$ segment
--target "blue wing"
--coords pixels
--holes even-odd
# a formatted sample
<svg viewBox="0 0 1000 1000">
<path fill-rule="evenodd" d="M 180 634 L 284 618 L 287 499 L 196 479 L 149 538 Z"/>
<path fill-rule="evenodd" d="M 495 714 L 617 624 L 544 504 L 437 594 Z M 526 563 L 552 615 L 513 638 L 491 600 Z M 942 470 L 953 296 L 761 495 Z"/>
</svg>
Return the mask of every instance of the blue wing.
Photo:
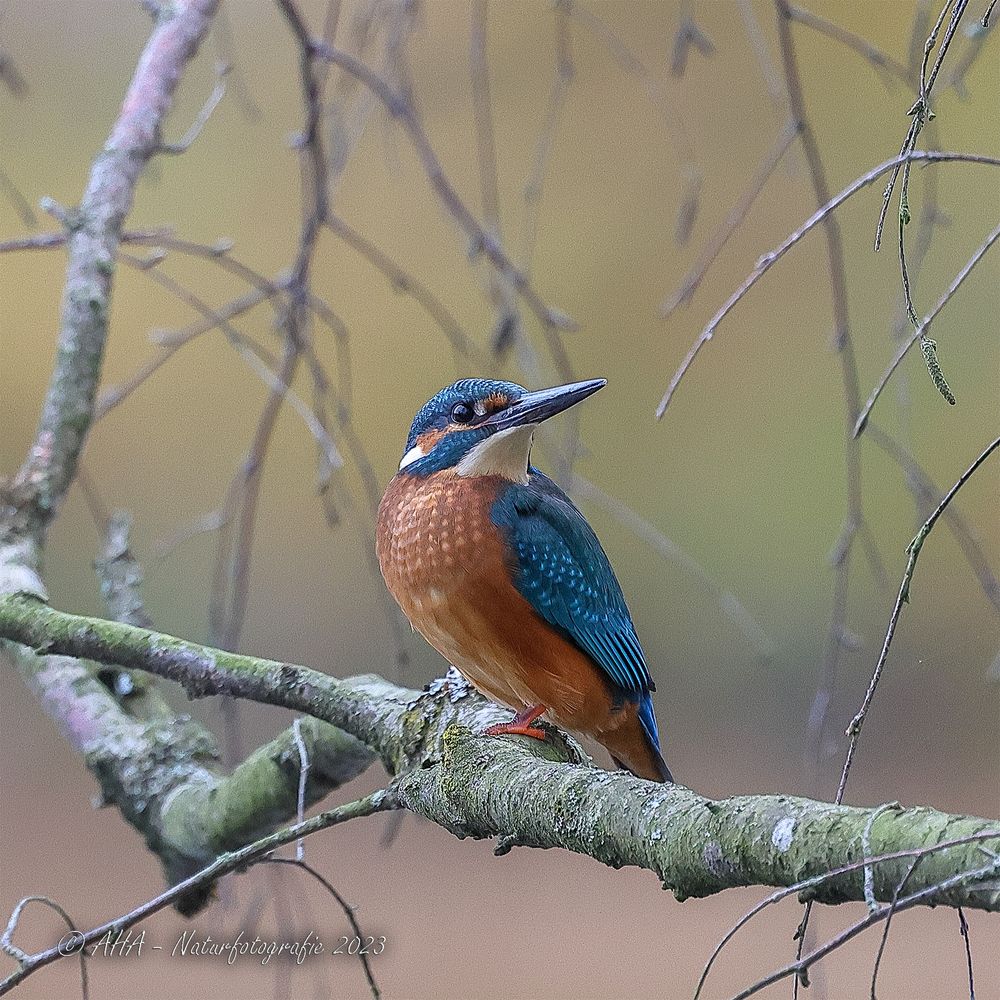
<svg viewBox="0 0 1000 1000">
<path fill-rule="evenodd" d="M 655 689 L 619 583 L 599 541 L 580 511 L 554 482 L 532 467 L 528 485 L 513 484 L 500 492 L 492 508 L 492 520 L 506 535 L 514 560 L 514 584 L 538 614 L 588 655 L 605 674 L 617 693 L 640 705 L 640 718 L 655 746 L 659 745 L 649 692 Z"/>
</svg>

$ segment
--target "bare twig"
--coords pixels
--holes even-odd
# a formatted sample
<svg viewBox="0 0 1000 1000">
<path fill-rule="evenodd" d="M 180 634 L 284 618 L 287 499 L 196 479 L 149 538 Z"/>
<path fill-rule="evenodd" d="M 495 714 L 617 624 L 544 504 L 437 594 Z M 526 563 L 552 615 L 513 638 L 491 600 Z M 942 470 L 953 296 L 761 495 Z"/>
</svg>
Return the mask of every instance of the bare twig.
<svg viewBox="0 0 1000 1000">
<path fill-rule="evenodd" d="M 926 889 L 922 889 L 892 903 L 880 907 L 854 923 L 806 955 L 763 978 L 734 996 L 732 1000 L 745 1000 L 769 986 L 789 976 L 799 976 L 822 958 L 837 950 L 873 925 L 889 918 L 890 914 L 909 909 L 923 902 L 931 891 L 938 891 L 967 882 L 973 882 L 992 877 L 1000 870 L 1000 858 L 994 858 L 989 863 L 954 876 Z"/>
<path fill-rule="evenodd" d="M 410 95 L 396 91 L 380 76 L 355 57 L 322 41 L 314 40 L 311 49 L 319 57 L 333 63 L 360 80 L 377 96 L 391 116 L 400 122 L 410 139 L 430 183 L 440 200 L 471 241 L 470 251 L 473 255 L 484 254 L 504 277 L 508 279 L 545 327 L 555 330 L 574 330 L 578 325 L 565 314 L 546 305 L 523 272 L 516 268 L 501 246 L 490 236 L 462 200 L 446 174 L 416 113 Z"/>
<path fill-rule="evenodd" d="M 32 903 L 39 903 L 56 912 L 64 922 L 72 935 L 78 933 L 74 922 L 64 908 L 46 896 L 32 895 L 21 899 L 16 906 L 0 939 L 0 948 L 17 962 L 21 968 L 32 960 L 30 956 L 14 944 L 12 939 L 26 907 Z M 80 965 L 81 992 L 83 1000 L 88 1000 L 89 996 L 88 972 L 85 957 L 81 948 L 79 959 Z"/>
<path fill-rule="evenodd" d="M 826 214 L 821 222 L 826 239 L 834 331 L 833 343 L 839 357 L 845 412 L 845 457 L 846 519 L 833 562 L 835 576 L 833 604 L 817 690 L 809 718 L 810 749 L 814 770 L 818 772 L 828 708 L 836 683 L 846 630 L 847 602 L 852 544 L 858 532 L 864 539 L 866 530 L 862 496 L 860 454 L 851 432 L 859 407 L 859 386 L 849 319 L 846 267 L 840 226 L 833 214 Z M 823 159 L 807 113 L 791 26 L 792 17 L 786 0 L 775 0 L 780 51 L 791 117 L 796 124 L 808 167 L 815 200 L 820 213 L 831 202 Z M 867 549 L 876 575 L 881 575 L 881 564 L 873 545 Z"/>
<path fill-rule="evenodd" d="M 987 864 L 956 875 L 943 881 L 936 886 L 920 890 L 898 900 L 893 904 L 884 905 L 855 922 L 820 946 L 793 962 L 767 975 L 734 996 L 731 1000 L 744 1000 L 776 982 L 791 976 L 799 976 L 822 958 L 836 950 L 873 925 L 887 919 L 892 914 L 922 903 L 931 891 L 937 891 L 965 882 L 971 883 L 994 876 L 1000 869 L 1000 858 L 994 858 Z"/>
<path fill-rule="evenodd" d="M 890 617 L 881 651 L 860 708 L 846 730 L 850 741 L 842 772 L 836 801 L 841 802 L 851 768 L 862 728 L 886 663 L 888 655 L 903 605 L 909 601 L 909 592 L 919 554 L 926 539 L 936 523 L 959 491 L 978 469 L 1000 445 L 1000 436 L 992 441 L 958 479 L 925 522 L 907 548 L 907 563 Z"/>
<path fill-rule="evenodd" d="M 35 227 L 37 220 L 31 205 L 4 169 L 0 168 L 0 189 L 6 197 L 20 217 L 26 227 Z"/>
<path fill-rule="evenodd" d="M 901 81 L 906 82 L 910 80 L 909 68 L 874 45 L 867 39 L 823 17 L 803 8 L 792 5 L 789 9 L 789 15 L 791 19 L 813 29 L 851 49 L 867 61 L 877 70 L 887 73 Z"/>
<path fill-rule="evenodd" d="M 682 78 L 686 70 L 688 56 L 692 47 L 705 58 L 710 58 L 715 52 L 715 45 L 711 39 L 689 14 L 684 14 L 681 18 L 675 35 L 671 54 L 670 65 L 671 74 L 678 78 Z"/>
<path fill-rule="evenodd" d="M 27 82 L 17 67 L 12 56 L 7 52 L 0 49 L 0 81 L 5 85 L 12 96 L 19 99 L 24 98 L 28 93 L 28 87 Z"/>
<path fill-rule="evenodd" d="M 870 993 L 871 1000 L 877 1000 L 876 993 L 877 981 L 888 939 L 893 917 L 898 905 L 899 898 L 923 857 L 923 855 L 916 855 L 903 877 L 896 886 L 885 921 L 878 948 L 873 962 Z"/>
<path fill-rule="evenodd" d="M 257 121 L 260 117 L 260 109 L 249 90 L 234 56 L 234 49 L 231 26 L 228 15 L 228 8 L 223 4 L 220 8 L 216 17 L 212 34 L 216 49 L 217 63 L 229 67 L 229 75 L 235 96 L 245 118 L 250 121 Z"/>
<path fill-rule="evenodd" d="M 752 0 L 737 0 L 737 2 L 748 40 L 758 62 L 760 70 L 772 102 L 777 106 L 784 105 L 786 98 L 785 89 L 780 75 L 775 66 L 768 47 L 768 42 L 754 8 Z"/>
<path fill-rule="evenodd" d="M 949 162 L 958 162 L 1000 167 L 1000 157 L 954 152 L 916 150 L 909 154 L 888 160 L 859 177 L 821 207 L 777 247 L 761 256 L 752 272 L 730 296 L 701 331 L 682 363 L 672 377 L 656 411 L 656 419 L 661 419 L 669 406 L 680 383 L 688 372 L 702 349 L 713 337 L 721 323 L 775 263 L 847 200 L 905 161 L 933 164 Z"/>
<path fill-rule="evenodd" d="M 688 304 L 707 273 L 733 234 L 743 222 L 769 179 L 798 135 L 798 124 L 791 120 L 784 127 L 768 151 L 746 189 L 707 243 L 698 260 L 689 271 L 678 289 L 660 305 L 660 315 L 665 318 L 680 306 Z"/>
<path fill-rule="evenodd" d="M 917 850 L 885 853 L 876 856 L 864 857 L 773 892 L 750 908 L 726 933 L 715 946 L 704 967 L 695 991 L 694 1000 L 698 1000 L 707 978 L 720 954 L 738 932 L 764 910 L 793 895 L 808 894 L 828 880 L 890 861 L 914 859 L 902 882 L 898 883 L 892 899 L 897 899 L 916 864 L 929 855 L 962 844 L 985 842 L 991 837 L 976 835 L 970 838 L 959 838 Z M 891 913 L 886 919 L 891 921 Z"/>
<path fill-rule="evenodd" d="M 570 0 L 566 0 L 567 10 L 573 20 L 585 28 L 600 41 L 620 69 L 640 82 L 650 103 L 660 114 L 671 138 L 678 148 L 683 162 L 692 173 L 697 172 L 692 146 L 683 118 L 667 95 L 665 89 L 650 69 L 611 26 L 591 9 Z"/>
<path fill-rule="evenodd" d="M 104 388 L 95 405 L 95 420 L 100 420 L 110 411 L 119 405 L 138 389 L 183 347 L 204 334 L 218 328 L 227 333 L 227 338 L 234 346 L 244 341 L 242 336 L 230 325 L 232 321 L 242 316 L 269 299 L 270 295 L 255 288 L 218 309 L 212 309 L 200 301 L 196 308 L 204 317 L 180 329 L 159 334 L 156 339 L 161 350 L 124 382 Z M 188 299 L 190 305 L 195 299 Z"/>
<path fill-rule="evenodd" d="M 947 84 L 954 88 L 960 99 L 967 99 L 966 77 L 981 53 L 987 39 L 992 32 L 995 26 L 990 20 L 988 10 L 976 24 L 967 25 L 966 30 L 967 39 L 964 51 L 956 61 L 947 77 Z M 992 2 L 989 9 L 992 10 Z"/>
<path fill-rule="evenodd" d="M 933 509 L 940 501 L 943 495 L 912 455 L 895 439 L 874 423 L 868 423 L 866 437 L 891 456 L 902 470 L 918 502 L 918 513 L 920 524 L 925 519 L 927 509 Z M 971 526 L 953 502 L 941 514 L 959 545 L 967 562 L 979 581 L 985 597 L 996 610 L 1000 613 L 1000 582 L 991 567 L 980 542 Z"/>
<path fill-rule="evenodd" d="M 911 122 L 901 148 L 901 155 L 913 152 L 923 126 L 934 117 L 929 104 L 929 96 L 936 80 L 945 56 L 968 4 L 968 0 L 946 0 L 937 20 L 925 42 L 919 77 L 919 96 L 910 109 Z M 903 291 L 907 312 L 914 327 L 919 323 L 912 300 L 907 265 L 904 240 L 904 229 L 910 220 L 908 193 L 911 161 L 907 160 L 892 172 L 885 191 L 876 229 L 874 248 L 879 251 L 885 219 L 897 178 L 901 172 L 899 207 L 898 248 Z M 948 9 L 953 3 L 952 16 L 938 50 L 934 65 L 929 75 L 927 69 L 930 53 L 937 41 L 937 37 Z"/>
<path fill-rule="evenodd" d="M 532 165 L 524 189 L 524 241 L 523 258 L 525 271 L 530 275 L 537 238 L 539 211 L 551 153 L 562 115 L 568 91 L 575 74 L 572 49 L 572 40 L 569 25 L 569 8 L 566 2 L 558 2 L 555 7 L 555 71 L 547 102 L 542 124 L 536 141 Z"/>
<path fill-rule="evenodd" d="M 448 340 L 457 355 L 466 359 L 478 357 L 478 349 L 454 316 L 429 288 L 404 269 L 363 235 L 332 211 L 328 211 L 323 224 L 382 273 L 396 291 L 411 296 L 434 321 Z"/>
<path fill-rule="evenodd" d="M 159 148 L 159 152 L 172 155 L 179 155 L 187 151 L 199 136 L 218 105 L 222 100 L 226 92 L 227 78 L 231 68 L 228 64 L 223 63 L 216 66 L 216 84 L 191 126 L 181 139 L 174 143 L 162 143 Z"/>
<path fill-rule="evenodd" d="M 228 562 L 229 602 L 224 621 L 213 617 L 213 634 L 224 648 L 236 648 L 243 628 L 249 594 L 249 570 L 263 468 L 280 408 L 296 372 L 306 338 L 309 309 L 309 273 L 322 222 L 327 212 L 326 159 L 319 127 L 321 112 L 321 82 L 316 72 L 308 30 L 293 0 L 278 0 L 278 5 L 298 43 L 302 96 L 306 121 L 300 145 L 303 164 L 303 219 L 297 255 L 288 285 L 290 303 L 285 318 L 285 344 L 277 379 L 262 410 L 246 457 L 234 481 L 237 521 L 231 546 L 225 539 L 219 544 L 215 581 L 221 580 L 221 567 Z M 217 594 L 212 607 L 219 608 L 223 605 Z"/>
<path fill-rule="evenodd" d="M 317 881 L 334 899 L 346 916 L 354 934 L 357 938 L 364 940 L 365 936 L 357 917 L 355 910 L 329 880 L 316 869 L 299 857 L 292 859 L 277 857 L 269 857 L 262 860 L 269 864 L 294 866 L 304 871 Z M 379 1000 L 381 994 L 374 976 L 366 949 L 359 949 L 357 953 L 374 1000 Z"/>
<path fill-rule="evenodd" d="M 855 437 L 863 432 L 872 410 L 892 376 L 906 355 L 917 342 L 925 339 L 930 326 L 961 286 L 969 275 L 1000 237 L 1000 224 L 987 237 L 957 274 L 934 307 L 916 327 L 908 338 L 900 346 L 862 408 L 855 423 L 853 432 Z"/>
<path fill-rule="evenodd" d="M 304 820 L 304 815 L 306 803 L 306 793 L 310 764 L 310 760 L 306 746 L 301 734 L 301 719 L 297 717 L 293 722 L 292 730 L 299 758 L 299 772 L 297 796 L 297 823 L 301 824 Z M 296 861 L 304 862 L 304 838 L 299 838 L 296 842 Z"/>
<path fill-rule="evenodd" d="M 959 906 L 958 911 L 960 933 L 963 940 L 967 967 L 969 988 L 969 1000 L 975 1000 L 975 986 L 971 942 L 968 923 L 965 916 L 963 909 Z"/>
<path fill-rule="evenodd" d="M 63 232 L 39 233 L 0 242 L 0 254 L 25 251 L 54 249 L 65 245 L 67 238 L 67 233 Z"/>
<path fill-rule="evenodd" d="M 71 954 L 85 955 L 87 948 L 109 933 L 118 933 L 174 903 L 182 896 L 204 888 L 230 872 L 243 870 L 264 859 L 272 851 L 299 838 L 347 821 L 399 807 L 394 794 L 388 789 L 381 789 L 368 796 L 324 812 L 302 823 L 285 828 L 235 851 L 224 853 L 205 868 L 127 913 L 92 928 L 85 932 L 76 932 L 69 943 L 65 938 L 59 945 L 31 954 L 24 954 L 16 971 L 0 982 L 0 997 L 6 994 L 37 970 Z"/>
</svg>

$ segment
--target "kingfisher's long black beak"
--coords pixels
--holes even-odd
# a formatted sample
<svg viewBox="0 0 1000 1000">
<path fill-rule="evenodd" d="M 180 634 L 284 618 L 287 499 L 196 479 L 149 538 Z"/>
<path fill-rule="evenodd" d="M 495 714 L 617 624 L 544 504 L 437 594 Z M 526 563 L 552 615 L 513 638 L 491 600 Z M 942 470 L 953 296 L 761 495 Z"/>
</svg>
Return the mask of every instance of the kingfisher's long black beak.
<svg viewBox="0 0 1000 1000">
<path fill-rule="evenodd" d="M 539 423 L 569 408 L 604 387 L 608 382 L 604 379 L 592 379 L 527 393 L 511 405 L 489 417 L 483 425 L 497 431 L 519 426 Z"/>
</svg>

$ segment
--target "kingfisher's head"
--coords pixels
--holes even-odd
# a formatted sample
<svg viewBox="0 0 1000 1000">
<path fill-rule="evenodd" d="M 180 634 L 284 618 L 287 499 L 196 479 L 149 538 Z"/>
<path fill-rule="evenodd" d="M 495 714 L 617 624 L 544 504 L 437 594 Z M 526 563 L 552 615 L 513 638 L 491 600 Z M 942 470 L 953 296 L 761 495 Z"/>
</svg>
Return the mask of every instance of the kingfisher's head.
<svg viewBox="0 0 1000 1000">
<path fill-rule="evenodd" d="M 417 413 L 411 426 L 399 471 L 404 474 L 421 476 L 451 468 L 460 476 L 497 475 L 515 481 L 526 482 L 532 436 L 538 424 L 580 401 L 603 387 L 607 380 L 595 379 L 532 392 L 515 383 L 486 379 L 463 379 L 436 393 Z"/>
</svg>

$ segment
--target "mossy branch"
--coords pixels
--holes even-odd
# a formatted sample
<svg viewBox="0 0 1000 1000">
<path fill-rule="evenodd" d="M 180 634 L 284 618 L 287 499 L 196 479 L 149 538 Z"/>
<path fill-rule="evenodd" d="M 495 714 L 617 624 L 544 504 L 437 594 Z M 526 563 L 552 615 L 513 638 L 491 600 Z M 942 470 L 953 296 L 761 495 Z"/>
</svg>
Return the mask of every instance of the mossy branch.
<svg viewBox="0 0 1000 1000">
<path fill-rule="evenodd" d="M 200 870 L 220 853 L 244 845 L 296 815 L 299 754 L 290 728 L 254 752 L 228 776 L 217 767 L 218 751 L 212 735 L 188 716 L 178 716 L 153 692 L 143 691 L 119 701 L 87 660 L 64 656 L 39 656 L 23 646 L 0 643 L 48 714 L 56 720 L 72 748 L 80 754 L 100 785 L 102 802 L 115 805 L 162 861 L 168 882 L 173 884 Z M 309 718 L 299 728 L 311 764 L 305 804 L 311 805 L 367 768 L 374 756 L 362 743 L 332 726 Z M 184 912 L 194 912 L 207 896 L 190 896 L 181 901 Z"/>
<path fill-rule="evenodd" d="M 630 864 L 649 869 L 680 898 L 707 895 L 741 885 L 791 886 L 874 855 L 933 849 L 940 844 L 985 835 L 993 839 L 962 843 L 929 855 L 907 884 L 910 891 L 929 890 L 922 902 L 1000 911 L 1000 883 L 982 867 L 1000 853 L 1000 821 L 948 814 L 928 808 L 858 808 L 781 795 L 738 796 L 714 802 L 680 785 L 660 785 L 590 767 L 573 742 L 559 737 L 549 743 L 477 736 L 484 726 L 506 716 L 454 677 L 418 694 L 373 676 L 338 679 L 305 667 L 225 652 L 129 625 L 63 613 L 28 595 L 0 596 L 0 637 L 27 646 L 44 655 L 83 657 L 110 665 L 146 671 L 181 683 L 192 697 L 226 693 L 307 713 L 364 740 L 397 776 L 395 788 L 401 804 L 461 837 L 498 837 L 498 854 L 516 845 L 567 848 L 617 868 Z M 870 898 L 888 901 L 909 868 L 899 856 L 819 882 L 809 890 L 813 898 L 828 904 Z"/>
</svg>

